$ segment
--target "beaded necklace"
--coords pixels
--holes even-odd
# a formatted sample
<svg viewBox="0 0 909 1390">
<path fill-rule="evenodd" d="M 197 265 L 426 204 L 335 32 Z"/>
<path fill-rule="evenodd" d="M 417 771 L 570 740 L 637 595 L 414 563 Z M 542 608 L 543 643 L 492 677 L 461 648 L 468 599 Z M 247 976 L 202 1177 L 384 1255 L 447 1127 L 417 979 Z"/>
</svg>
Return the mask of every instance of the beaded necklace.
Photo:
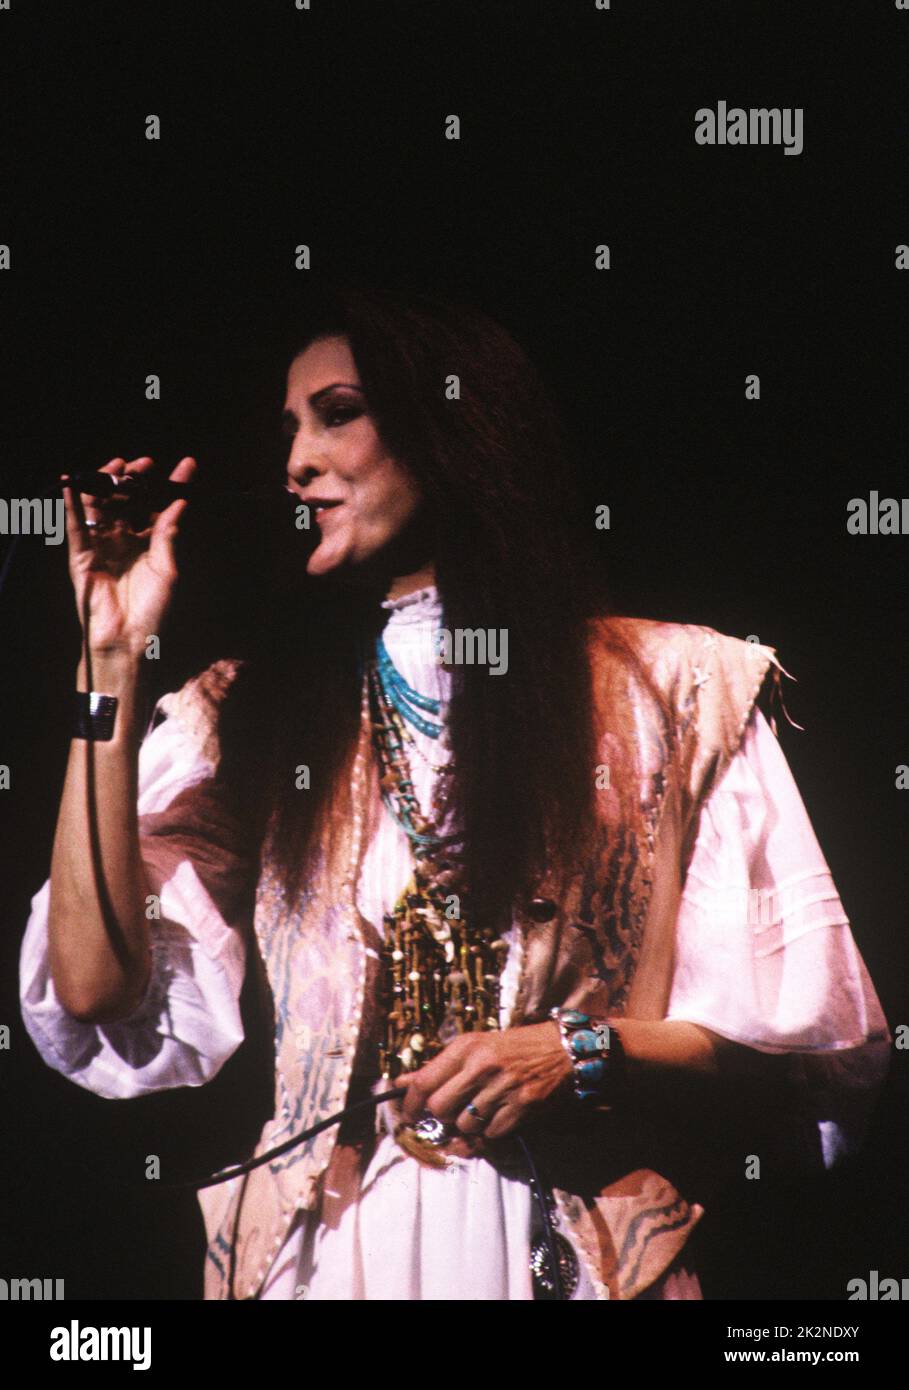
<svg viewBox="0 0 909 1390">
<path fill-rule="evenodd" d="M 489 926 L 479 929 L 471 923 L 469 901 L 463 881 L 463 847 L 456 833 L 441 833 L 449 810 L 450 780 L 437 777 L 429 814 L 423 815 L 415 795 L 406 749 L 415 744 L 406 727 L 408 722 L 432 738 L 440 737 L 444 725 L 428 717 L 440 715 L 440 703 L 412 688 L 394 666 L 380 637 L 374 659 L 367 664 L 369 706 L 383 802 L 409 839 L 414 863 L 413 874 L 391 913 L 384 915 L 383 989 L 386 1024 L 379 1057 L 383 1078 L 391 1081 L 431 1059 L 459 1032 L 498 1028 L 500 977 L 509 946 Z"/>
</svg>

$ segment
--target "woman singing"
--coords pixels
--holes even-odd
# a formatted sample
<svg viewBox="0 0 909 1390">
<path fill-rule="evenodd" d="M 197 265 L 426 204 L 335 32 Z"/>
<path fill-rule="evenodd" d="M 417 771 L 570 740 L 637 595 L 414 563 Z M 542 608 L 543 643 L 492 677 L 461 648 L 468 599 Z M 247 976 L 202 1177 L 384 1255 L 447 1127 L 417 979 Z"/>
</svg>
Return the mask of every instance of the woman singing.
<svg viewBox="0 0 909 1390">
<path fill-rule="evenodd" d="M 208 1082 L 244 1039 L 238 1000 L 247 966 L 261 973 L 273 1022 L 275 1105 L 255 1153 L 260 1155 L 357 1101 L 401 1085 L 407 1091 L 200 1195 L 208 1236 L 206 1298 L 454 1300 L 701 1298 L 686 1247 L 718 1175 L 742 1181 L 754 1160 L 828 1166 L 855 1142 L 888 1056 L 888 1028 L 787 763 L 755 700 L 775 659 L 773 649 L 697 626 L 620 618 L 605 609 L 591 580 L 594 519 L 579 533 L 558 423 L 524 350 L 495 322 L 465 305 L 363 291 L 338 293 L 331 312 L 303 333 L 286 381 L 287 485 L 295 504 L 274 577 L 261 576 L 263 617 L 254 651 L 218 662 L 163 699 L 144 728 L 141 679 L 148 636 L 159 633 L 178 576 L 174 545 L 187 499 L 173 501 L 135 533 L 109 504 L 66 488 L 70 567 L 83 634 L 74 731 L 48 881 L 35 897 L 22 952 L 22 1006 L 29 1033 L 47 1064 L 110 1099 Z M 535 1162 L 556 1235 L 556 1271 L 522 1142 Z M 140 475 L 153 461 L 116 459 L 106 471 Z M 185 458 L 171 477 L 189 480 L 196 462 Z"/>
</svg>

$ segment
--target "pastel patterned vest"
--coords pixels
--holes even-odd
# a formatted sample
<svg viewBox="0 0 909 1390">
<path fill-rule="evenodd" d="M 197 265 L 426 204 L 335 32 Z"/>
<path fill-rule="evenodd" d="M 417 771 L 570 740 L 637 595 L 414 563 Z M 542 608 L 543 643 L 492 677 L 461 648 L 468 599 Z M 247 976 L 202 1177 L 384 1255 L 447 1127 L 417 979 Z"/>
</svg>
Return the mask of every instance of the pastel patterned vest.
<svg viewBox="0 0 909 1390">
<path fill-rule="evenodd" d="M 754 701 L 771 664 L 780 669 L 772 649 L 694 626 L 625 619 L 674 723 L 676 758 L 670 763 L 671 732 L 665 714 L 633 670 L 617 663 L 604 628 L 594 628 L 590 649 L 595 691 L 622 680 L 621 716 L 599 727 L 599 760 L 606 768 L 632 758 L 642 813 L 637 830 L 624 827 L 608 784 L 597 790 L 597 833 L 590 857 L 565 892 L 545 879 L 534 905 L 517 905 L 519 983 L 508 1025 L 543 1021 L 554 1004 L 656 1021 L 665 1017 L 672 977 L 675 921 L 700 807 L 738 747 Z M 356 879 L 377 809 L 370 758 L 368 713 L 365 708 L 352 773 L 350 808 L 337 822 L 312 885 L 288 904 L 266 852 L 257 890 L 254 928 L 274 1002 L 276 1071 L 274 1112 L 255 1148 L 258 1155 L 345 1107 L 363 1014 L 366 971 L 364 928 L 355 904 Z M 658 1278 L 680 1251 L 704 1210 L 652 1167 L 638 1164 L 631 1146 L 627 1171 L 601 1173 L 555 1187 L 560 1227 L 583 1259 L 599 1299 L 632 1299 Z M 205 1298 L 256 1298 L 299 1210 L 315 1208 L 338 1131 L 330 1129 L 251 1173 L 198 1193 L 208 1235 Z M 209 709 L 230 680 L 231 663 L 217 663 L 205 694 Z"/>
</svg>

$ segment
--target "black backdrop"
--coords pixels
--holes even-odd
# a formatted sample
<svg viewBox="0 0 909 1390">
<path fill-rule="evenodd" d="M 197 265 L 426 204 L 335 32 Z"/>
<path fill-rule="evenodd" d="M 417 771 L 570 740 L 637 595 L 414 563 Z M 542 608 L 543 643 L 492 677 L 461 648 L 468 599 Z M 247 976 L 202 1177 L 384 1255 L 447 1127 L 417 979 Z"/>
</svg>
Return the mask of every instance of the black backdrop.
<svg viewBox="0 0 909 1390">
<path fill-rule="evenodd" d="M 0 12 L 0 241 L 11 246 L 11 269 L 0 275 L 0 462 L 3 497 L 31 496 L 58 470 L 146 452 L 169 464 L 188 452 L 225 479 L 259 478 L 282 459 L 276 425 L 292 332 L 321 276 L 346 271 L 464 293 L 502 319 L 537 358 L 571 430 L 589 504 L 609 503 L 613 529 L 601 535 L 604 572 L 619 607 L 648 616 L 698 622 L 774 645 L 799 683 L 785 694 L 801 734 L 782 724 L 781 737 L 891 1025 L 907 1020 L 905 945 L 909 794 L 895 789 L 895 766 L 908 761 L 906 580 L 909 537 L 848 536 L 845 507 L 852 496 L 906 494 L 906 292 L 894 248 L 908 239 L 906 78 L 909 16 L 891 6 L 620 3 L 600 12 L 592 0 L 403 0 L 258 1 L 255 5 L 94 0 L 90 5 L 48 3 Z M 12 1049 L 0 1053 L 2 1275 L 65 1277 L 70 1297 L 197 1298 L 201 1292 L 202 1236 L 194 1198 L 113 1182 L 147 1153 L 161 1154 L 166 1175 L 227 1161 L 253 1133 L 263 1102 L 262 1049 L 253 1038 L 209 1086 L 118 1104 L 83 1093 L 41 1063 L 18 1018 L 17 955 L 30 897 L 46 876 L 67 744 L 67 712 L 78 643 L 63 550 L 23 539 L 0 602 L 3 667 L 0 759 L 13 769 L 3 830 L 1 1021 L 12 1025 Z M 847 1277 L 906 1274 L 906 1054 L 894 1051 L 890 1082 L 863 1155 L 828 1181 L 795 1190 L 762 1179 L 709 1213 L 699 1232 L 708 1297 L 843 1297 Z M 256 537 L 238 511 L 188 523 L 181 594 L 154 679 L 162 691 L 230 648 L 256 581 Z M 694 111 L 723 99 L 731 105 L 804 108 L 805 151 L 695 145 Z M 162 401 L 144 400 L 147 373 L 162 377 Z M 293 268 L 297 243 L 312 247 L 312 270 Z M 596 244 L 611 246 L 612 270 L 594 270 Z M 461 116 L 461 141 L 442 138 L 447 114 Z M 744 378 L 760 375 L 761 401 L 745 401 Z M 162 118 L 161 141 L 143 138 L 150 113 Z"/>
</svg>

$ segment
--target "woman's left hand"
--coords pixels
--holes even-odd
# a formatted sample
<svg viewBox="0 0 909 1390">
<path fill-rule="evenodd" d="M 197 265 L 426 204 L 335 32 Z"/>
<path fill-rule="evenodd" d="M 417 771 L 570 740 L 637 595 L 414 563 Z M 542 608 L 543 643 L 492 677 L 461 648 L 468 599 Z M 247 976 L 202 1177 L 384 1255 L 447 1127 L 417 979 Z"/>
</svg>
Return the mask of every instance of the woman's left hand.
<svg viewBox="0 0 909 1390">
<path fill-rule="evenodd" d="M 439 1055 L 415 1072 L 401 1076 L 397 1083 L 409 1088 L 402 1104 L 404 1122 L 413 1123 L 427 1110 L 438 1119 L 456 1126 L 465 1135 L 496 1139 L 508 1135 L 564 1085 L 573 1071 L 555 1021 L 483 1033 L 465 1033 L 452 1040 Z M 467 1110 L 468 1104 L 476 1107 L 477 1115 Z"/>
</svg>

